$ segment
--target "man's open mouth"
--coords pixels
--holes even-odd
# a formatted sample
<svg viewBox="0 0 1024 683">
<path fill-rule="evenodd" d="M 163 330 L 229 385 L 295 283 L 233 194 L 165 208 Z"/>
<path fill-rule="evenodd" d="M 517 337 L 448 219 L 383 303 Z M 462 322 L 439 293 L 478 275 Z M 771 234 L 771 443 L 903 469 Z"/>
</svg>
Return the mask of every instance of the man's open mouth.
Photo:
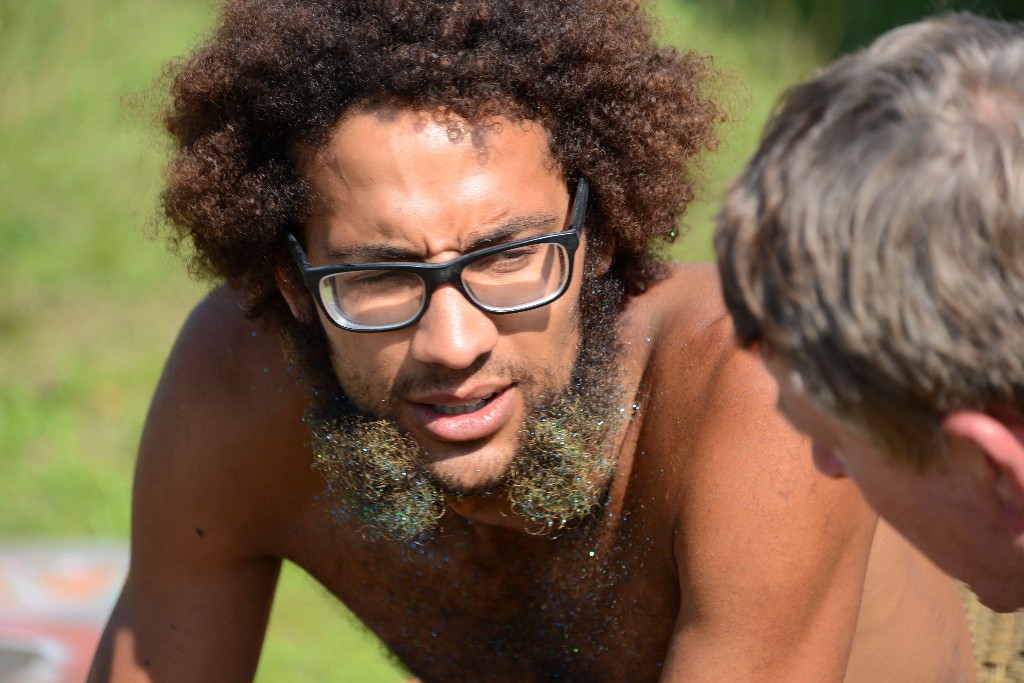
<svg viewBox="0 0 1024 683">
<path fill-rule="evenodd" d="M 513 384 L 497 390 L 492 386 L 482 389 L 473 396 L 457 397 L 451 394 L 424 395 L 420 397 L 423 402 L 409 401 L 410 416 L 418 426 L 434 438 L 444 441 L 461 442 L 481 439 L 490 436 L 500 429 L 512 417 L 515 406 Z M 490 392 L 481 396 L 484 391 Z"/>
<path fill-rule="evenodd" d="M 489 403 L 496 395 L 496 392 L 475 402 L 461 405 L 429 404 L 432 409 L 444 415 L 461 415 L 471 413 L 481 409 Z"/>
</svg>

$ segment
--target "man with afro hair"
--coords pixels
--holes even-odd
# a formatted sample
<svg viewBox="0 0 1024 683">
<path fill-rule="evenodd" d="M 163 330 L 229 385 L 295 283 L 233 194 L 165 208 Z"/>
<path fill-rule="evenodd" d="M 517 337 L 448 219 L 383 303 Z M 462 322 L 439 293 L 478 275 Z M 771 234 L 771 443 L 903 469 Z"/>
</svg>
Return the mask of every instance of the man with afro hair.
<svg viewBox="0 0 1024 683">
<path fill-rule="evenodd" d="M 775 412 L 773 383 L 754 357 L 736 347 L 712 266 L 669 266 L 662 256 L 693 193 L 691 171 L 700 153 L 714 146 L 719 110 L 707 96 L 713 73 L 706 57 L 655 46 L 644 10 L 627 1 L 235 0 L 226 4 L 213 35 L 173 69 L 173 101 L 165 122 L 177 146 L 162 201 L 175 238 L 216 286 L 185 323 L 155 395 L 141 444 L 135 482 L 130 573 L 95 657 L 91 681 L 245 681 L 254 675 L 281 562 L 298 564 L 349 608 L 422 681 L 931 681 L 969 679 L 973 663 L 957 589 L 876 518 L 850 483 L 816 478 L 804 440 Z"/>
</svg>

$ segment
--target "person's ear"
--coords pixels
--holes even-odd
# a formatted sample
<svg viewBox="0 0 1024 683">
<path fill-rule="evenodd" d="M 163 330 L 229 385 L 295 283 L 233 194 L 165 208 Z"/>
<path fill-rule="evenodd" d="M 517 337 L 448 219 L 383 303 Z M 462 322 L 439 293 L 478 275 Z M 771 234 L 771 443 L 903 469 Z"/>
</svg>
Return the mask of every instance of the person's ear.
<svg viewBox="0 0 1024 683">
<path fill-rule="evenodd" d="M 615 247 L 615 238 L 612 236 L 608 236 L 601 240 L 593 239 L 588 238 L 588 242 L 586 247 L 588 251 L 586 258 L 587 262 L 585 268 L 589 277 L 599 278 L 607 273 L 610 268 L 613 259 Z"/>
<path fill-rule="evenodd" d="M 310 293 L 302 281 L 301 276 L 296 267 L 285 258 L 278 258 L 274 267 L 275 280 L 279 290 L 296 320 L 304 324 L 311 324 L 316 319 L 315 304 Z"/>
<path fill-rule="evenodd" d="M 602 276 L 606 274 L 610 268 L 613 258 L 615 244 L 614 237 L 608 240 L 609 243 L 600 250 L 595 261 L 595 268 L 597 276 Z"/>
<path fill-rule="evenodd" d="M 1016 534 L 1024 534 L 1024 425 L 1004 422 L 987 414 L 974 411 L 958 411 L 947 416 L 943 421 L 943 432 L 949 438 L 958 438 L 970 442 L 982 451 L 995 476 L 994 489 L 1004 512 L 1005 520 Z"/>
</svg>

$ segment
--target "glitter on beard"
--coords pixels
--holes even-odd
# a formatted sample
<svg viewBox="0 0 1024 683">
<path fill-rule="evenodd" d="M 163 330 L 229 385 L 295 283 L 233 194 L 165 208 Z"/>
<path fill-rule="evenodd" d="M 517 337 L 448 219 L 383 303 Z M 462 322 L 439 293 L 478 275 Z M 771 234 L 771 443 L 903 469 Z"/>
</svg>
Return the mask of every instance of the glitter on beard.
<svg viewBox="0 0 1024 683">
<path fill-rule="evenodd" d="M 602 503 L 618 459 L 607 443 L 622 420 L 622 390 L 614 370 L 618 348 L 615 335 L 623 295 L 621 285 L 608 277 L 585 277 L 580 302 L 581 341 L 570 382 L 564 389 L 548 396 L 536 392 L 536 381 L 526 377 L 518 378 L 526 396 L 533 396 L 513 462 L 505 476 L 490 488 L 506 490 L 514 510 L 542 532 L 555 532 L 586 518 Z M 329 383 L 322 381 L 313 406 L 305 417 L 315 457 L 313 467 L 326 477 L 332 515 L 340 523 L 355 519 L 368 536 L 410 541 L 427 538 L 436 528 L 445 508 L 445 494 L 460 493 L 434 477 L 424 466 L 425 458 L 419 443 L 393 420 L 368 414 L 356 406 L 336 382 L 334 391 L 322 391 Z"/>
<path fill-rule="evenodd" d="M 329 401 L 318 403 L 305 418 L 311 432 L 315 459 L 313 467 L 326 477 L 330 499 L 337 507 L 331 511 L 339 523 L 353 517 L 363 523 L 371 536 L 408 540 L 424 535 L 434 527 L 444 510 L 444 492 L 423 467 L 420 445 L 391 420 L 384 418 L 375 419 L 358 409 L 347 395 L 341 394 Z"/>
</svg>

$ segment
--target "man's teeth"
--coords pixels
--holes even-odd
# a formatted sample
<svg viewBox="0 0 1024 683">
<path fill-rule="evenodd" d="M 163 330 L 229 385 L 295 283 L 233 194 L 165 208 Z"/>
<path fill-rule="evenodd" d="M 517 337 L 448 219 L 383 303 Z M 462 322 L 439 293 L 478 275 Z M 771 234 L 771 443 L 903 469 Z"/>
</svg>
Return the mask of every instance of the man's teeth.
<svg viewBox="0 0 1024 683">
<path fill-rule="evenodd" d="M 462 405 L 451 405 L 431 404 L 432 408 L 439 413 L 447 415 L 459 415 L 474 412 L 485 406 L 493 396 L 489 396 L 474 403 Z"/>
</svg>

